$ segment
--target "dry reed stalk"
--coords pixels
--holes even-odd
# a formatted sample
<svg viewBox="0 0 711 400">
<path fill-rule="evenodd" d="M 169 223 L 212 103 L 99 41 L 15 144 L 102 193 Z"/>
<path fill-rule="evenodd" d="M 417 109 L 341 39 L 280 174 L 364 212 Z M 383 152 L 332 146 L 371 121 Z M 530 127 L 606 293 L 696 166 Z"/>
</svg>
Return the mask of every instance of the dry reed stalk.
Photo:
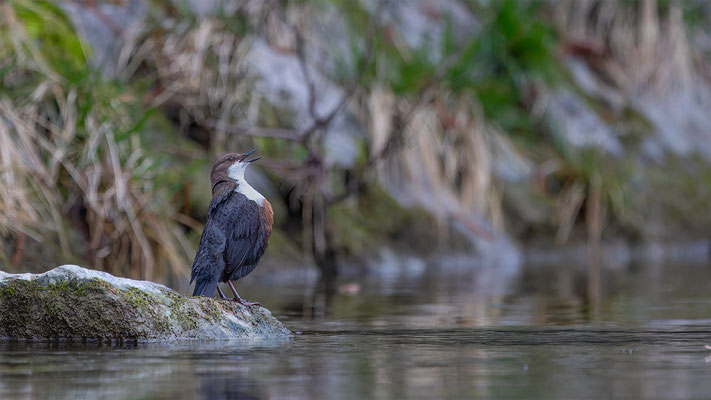
<svg viewBox="0 0 711 400">
<path fill-rule="evenodd" d="M 251 101 L 252 84 L 256 80 L 250 74 L 246 62 L 246 54 L 250 45 L 250 41 L 236 34 L 218 20 L 208 19 L 201 19 L 196 26 L 177 26 L 166 34 L 151 36 L 155 26 L 145 25 L 141 34 L 134 33 L 126 42 L 122 60 L 125 69 L 122 76 L 127 77 L 143 62 L 156 72 L 161 89 L 150 101 L 150 105 L 156 107 L 162 105 L 176 106 L 186 112 L 191 120 L 203 126 L 216 129 L 214 150 L 224 151 L 228 133 L 223 127 L 231 126 L 236 120 L 244 120 Z"/>
<path fill-rule="evenodd" d="M 694 64 L 699 59 L 691 50 L 687 36 L 681 5 L 676 2 L 670 2 L 666 14 L 660 16 L 658 0 L 644 0 L 632 2 L 601 0 L 587 0 L 575 1 L 569 0 L 555 7 L 555 20 L 565 42 L 581 45 L 593 50 L 590 55 L 595 66 L 609 81 L 629 94 L 658 96 L 667 94 L 675 89 L 689 88 L 699 75 Z"/>
<path fill-rule="evenodd" d="M 29 99 L 0 98 L 0 232 L 14 234 L 17 238 L 27 236 L 43 248 L 55 248 L 65 260 L 74 261 L 83 256 L 91 259 L 94 267 L 125 275 L 149 279 L 168 272 L 184 276 L 190 246 L 171 218 L 172 208 L 155 190 L 152 175 L 147 172 L 152 160 L 143 154 L 139 140 L 135 136 L 119 142 L 114 136 L 114 131 L 124 131 L 133 120 L 124 103 L 132 100 L 128 94 L 108 100 L 107 104 L 90 104 L 80 124 L 77 88 L 68 85 L 51 68 L 16 18 L 11 7 L 2 3 L 3 24 L 0 28 L 0 49 L 14 56 L 13 79 L 31 89 Z M 88 236 L 83 244 L 78 241 L 79 236 L 70 227 L 74 223 L 86 224 Z M 72 204 L 81 204 L 87 211 L 81 222 L 70 211 Z M 165 255 L 166 265 L 156 263 L 156 254 Z"/>
<path fill-rule="evenodd" d="M 575 181 L 568 185 L 556 198 L 557 203 L 555 208 L 558 225 L 558 230 L 556 234 L 556 242 L 560 244 L 565 243 L 568 239 L 580 210 L 585 200 L 585 187 L 579 182 Z"/>
<path fill-rule="evenodd" d="M 495 129 L 487 127 L 474 100 L 463 96 L 447 96 L 440 93 L 435 94 L 432 102 L 418 102 L 414 109 L 405 100 L 401 100 L 399 106 L 391 106 L 392 95 L 381 89 L 371 92 L 369 100 L 371 150 L 376 155 L 384 152 L 393 140 L 392 121 L 403 116 L 398 115 L 404 110 L 407 118 L 402 146 L 377 161 L 377 168 L 386 185 L 414 196 L 419 204 L 427 208 L 437 217 L 442 234 L 447 220 L 466 218 L 465 225 L 470 226 L 475 234 L 486 236 L 487 229 L 479 226 L 468 216 L 478 215 L 496 223 L 498 228 L 503 225 L 501 198 L 493 179 L 492 141 L 502 148 L 506 148 Z"/>
</svg>

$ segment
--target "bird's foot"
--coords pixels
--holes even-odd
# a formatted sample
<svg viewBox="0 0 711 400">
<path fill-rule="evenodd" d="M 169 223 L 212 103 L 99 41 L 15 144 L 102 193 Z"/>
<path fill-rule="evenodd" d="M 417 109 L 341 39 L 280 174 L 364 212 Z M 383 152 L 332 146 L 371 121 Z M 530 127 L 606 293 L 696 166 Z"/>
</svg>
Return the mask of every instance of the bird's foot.
<svg viewBox="0 0 711 400">
<path fill-rule="evenodd" d="M 260 306 L 260 304 L 256 302 L 248 302 L 241 298 L 234 287 L 234 286 L 231 281 L 227 281 L 227 282 L 231 289 L 235 297 L 232 299 L 236 302 L 242 305 L 249 307 L 256 306 Z"/>
<path fill-rule="evenodd" d="M 223 300 L 227 300 L 228 299 L 227 295 L 226 297 L 220 288 L 218 284 L 217 286 L 217 290 L 219 294 L 221 299 Z"/>
<path fill-rule="evenodd" d="M 236 302 L 242 305 L 249 307 L 256 306 L 260 306 L 260 303 L 256 302 L 249 302 L 243 299 L 238 297 L 239 298 L 232 299 Z"/>
</svg>

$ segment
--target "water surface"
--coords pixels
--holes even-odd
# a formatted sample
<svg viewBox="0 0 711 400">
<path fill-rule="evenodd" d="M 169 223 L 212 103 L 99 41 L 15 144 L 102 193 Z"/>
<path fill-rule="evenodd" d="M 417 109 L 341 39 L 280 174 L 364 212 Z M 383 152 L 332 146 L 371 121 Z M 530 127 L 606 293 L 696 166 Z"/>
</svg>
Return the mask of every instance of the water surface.
<svg viewBox="0 0 711 400">
<path fill-rule="evenodd" d="M 411 398 L 535 398 L 558 399 L 645 398 L 707 398 L 711 397 L 711 351 L 703 346 L 711 343 L 711 270 L 705 265 L 640 266 L 602 271 L 600 284 L 591 288 L 584 267 L 562 265 L 526 269 L 518 274 L 492 271 L 435 273 L 433 268 L 414 273 L 340 279 L 331 289 L 305 285 L 272 286 L 243 283 L 241 291 L 246 299 L 262 301 L 297 334 L 293 341 L 278 343 L 185 343 L 177 345 L 154 344 L 111 346 L 94 344 L 74 345 L 58 343 L 30 344 L 0 343 L 0 398 L 149 399 Z"/>
</svg>

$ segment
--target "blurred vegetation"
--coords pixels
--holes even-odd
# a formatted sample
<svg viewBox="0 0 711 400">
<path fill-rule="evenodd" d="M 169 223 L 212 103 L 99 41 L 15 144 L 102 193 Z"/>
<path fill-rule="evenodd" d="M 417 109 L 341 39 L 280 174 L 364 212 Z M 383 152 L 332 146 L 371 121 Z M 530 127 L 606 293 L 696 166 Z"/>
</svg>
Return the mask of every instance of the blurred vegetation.
<svg viewBox="0 0 711 400">
<path fill-rule="evenodd" d="M 1 233 L 16 246 L 4 246 L 2 258 L 6 264 L 41 264 L 90 260 L 94 266 L 111 272 L 150 279 L 156 271 L 182 273 L 191 247 L 172 215 L 176 207 L 171 200 L 176 191 L 161 172 L 162 143 L 155 143 L 148 123 L 151 119 L 151 110 L 145 107 L 143 101 L 148 86 L 140 80 L 129 84 L 106 79 L 89 64 L 90 51 L 81 43 L 69 21 L 55 3 L 18 0 L 4 3 L 0 28 L 0 51 L 5 54 L 2 72 L 0 135 L 2 142 L 2 166 L 0 204 L 2 210 Z"/>
<path fill-rule="evenodd" d="M 464 33 L 449 15 L 432 12 L 430 24 L 441 29 L 439 39 L 426 37 L 413 47 L 391 18 L 382 17 L 390 2 L 378 2 L 375 8 L 353 1 L 281 1 L 222 8 L 212 16 L 198 16 L 187 3 L 148 1 L 143 23 L 122 27 L 111 72 L 95 63 L 96 50 L 80 38 L 61 1 L 11 0 L 0 4 L 0 224 L 2 268 L 37 269 L 63 262 L 83 263 L 118 274 L 154 280 L 187 273 L 209 200 L 208 173 L 212 158 L 221 153 L 257 145 L 265 158 L 260 176 L 278 215 L 273 254 L 293 258 L 294 247 L 324 270 L 336 268 L 338 257 L 360 257 L 382 245 L 402 245 L 422 251 L 466 248 L 453 223 L 465 227 L 464 233 L 489 240 L 493 230 L 508 229 L 522 241 L 541 236 L 560 243 L 579 236 L 599 242 L 605 229 L 635 240 L 660 234 L 649 226 L 650 212 L 663 216 L 654 220 L 691 233 L 704 231 L 710 222 L 692 216 L 709 211 L 708 161 L 670 158 L 646 170 L 640 144 L 653 128 L 638 112 L 614 109 L 602 98 L 579 88 L 563 61 L 572 54 L 580 56 L 613 88 L 626 91 L 632 79 L 624 80 L 625 64 L 613 71 L 610 61 L 621 57 L 614 43 L 629 46 L 630 56 L 644 56 L 618 29 L 645 22 L 638 2 L 584 2 L 577 14 L 574 2 L 524 1 L 473 1 L 460 3 L 474 18 Z M 263 41 L 278 53 L 296 57 L 306 78 L 309 118 L 266 98 L 255 89 L 260 78 L 245 58 L 254 41 Z M 570 90 L 618 133 L 627 153 L 620 157 L 593 146 L 576 148 L 557 130 L 545 110 L 546 99 L 560 90 Z M 355 157 L 351 163 L 330 162 L 326 139 L 336 120 L 345 114 L 367 132 L 353 139 Z M 330 41 L 310 31 L 327 11 L 343 19 L 348 44 L 330 50 L 328 62 L 309 61 L 310 50 L 328 48 Z M 609 17 L 608 49 L 599 49 L 572 36 L 573 27 L 590 28 L 609 13 L 613 9 L 628 17 Z M 343 97 L 329 113 L 316 112 L 318 76 L 340 86 Z M 674 3 L 656 1 L 658 31 L 672 24 Z M 523 166 L 518 178 L 504 180 L 496 174 L 502 164 Z M 703 19 L 691 18 L 700 4 L 684 1 L 684 16 L 703 26 Z M 101 16 L 95 3 L 67 2 Z M 660 187 L 674 187 L 659 195 Z"/>
</svg>

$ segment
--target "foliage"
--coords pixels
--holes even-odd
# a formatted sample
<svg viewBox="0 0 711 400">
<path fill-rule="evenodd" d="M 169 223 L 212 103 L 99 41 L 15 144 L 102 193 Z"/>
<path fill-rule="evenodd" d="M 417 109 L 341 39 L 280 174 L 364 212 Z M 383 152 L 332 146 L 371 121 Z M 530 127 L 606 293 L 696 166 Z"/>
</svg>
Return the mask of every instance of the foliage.
<svg viewBox="0 0 711 400">
<path fill-rule="evenodd" d="M 553 84 L 563 78 L 554 54 L 555 38 L 551 24 L 540 17 L 541 1 L 527 1 L 506 0 L 474 6 L 478 17 L 482 17 L 482 23 L 475 35 L 471 35 L 464 43 L 456 43 L 451 24 L 445 19 L 444 26 L 445 33 L 440 49 L 433 48 L 430 41 L 418 48 L 405 50 L 395 43 L 403 40 L 398 33 L 389 29 L 382 29 L 372 45 L 376 56 L 364 75 L 362 83 L 368 85 L 381 81 L 387 82 L 396 94 L 404 96 L 418 94 L 428 86 L 435 85 L 454 93 L 467 92 L 476 96 L 481 103 L 486 117 L 500 125 L 507 133 L 527 136 L 531 140 L 536 139 L 533 133 L 536 129 L 528 111 L 531 94 L 537 84 Z M 349 4 L 347 9 L 357 11 L 344 13 L 350 20 L 351 26 L 363 26 L 364 21 L 371 23 L 364 12 L 356 6 Z M 353 45 L 353 59 L 358 62 L 362 53 L 362 46 Z"/>
<path fill-rule="evenodd" d="M 523 176 L 535 175 L 538 167 L 552 165 L 538 194 L 550 201 L 561 241 L 567 238 L 574 227 L 584 221 L 591 236 L 598 236 L 609 223 L 640 229 L 646 218 L 636 210 L 654 195 L 644 183 L 665 182 L 652 167 L 644 177 L 635 171 L 645 136 L 654 127 L 629 105 L 617 112 L 593 96 L 586 97 L 589 107 L 622 133 L 619 139 L 631 156 L 621 160 L 592 148 L 571 148 L 547 126 L 536 108 L 557 85 L 575 85 L 562 68 L 558 50 L 565 51 L 567 38 L 556 35 L 554 13 L 577 5 L 535 0 L 463 1 L 478 23 L 465 32 L 445 15 L 432 15 L 442 34 L 413 42 L 378 10 L 393 3 L 338 0 L 255 2 L 231 10 L 226 6 L 211 16 L 197 16 L 185 2 L 149 2 L 148 15 L 141 26 L 124 32 L 115 79 L 91 67 L 92 52 L 78 36 L 58 2 L 13 0 L 0 4 L 0 182 L 0 228 L 3 262 L 41 265 L 50 257 L 89 262 L 95 267 L 139 278 L 186 272 L 211 192 L 204 181 L 213 155 L 238 147 L 258 145 L 273 190 L 270 197 L 279 215 L 275 244 L 290 255 L 299 243 L 305 252 L 355 255 L 389 240 L 416 243 L 415 234 L 432 244 L 442 226 L 466 213 L 502 226 L 502 200 L 496 173 L 503 163 L 520 161 Z M 256 89 L 259 79 L 245 57 L 254 43 L 269 45 L 285 58 L 296 60 L 311 80 L 329 77 L 341 86 L 343 98 L 331 117 L 313 112 L 319 91 L 308 87 L 308 116 L 271 103 Z M 665 53 L 636 50 L 636 36 L 626 34 L 636 17 L 629 2 L 589 2 L 589 6 L 626 12 L 605 14 L 619 30 L 599 33 L 618 59 L 629 52 L 650 61 Z M 337 113 L 366 132 L 353 140 L 356 156 L 353 166 L 327 160 L 326 138 Z M 637 73 L 647 63 L 609 63 L 593 50 L 591 66 L 614 86 L 626 87 L 628 80 L 645 75 L 633 84 L 654 84 L 655 73 Z M 673 213 L 702 212 L 708 188 L 688 178 L 674 180 L 675 191 L 687 194 L 683 202 L 661 196 L 654 204 Z M 311 30 L 324 10 L 342 17 L 349 35 L 346 46 L 331 46 L 331 39 Z M 405 209 L 390 196 L 399 192 L 437 204 L 426 211 Z M 674 168 L 708 179 L 705 166 L 681 163 Z M 658 1 L 658 14 L 670 13 L 676 2 Z M 688 20 L 700 3 L 682 2 Z M 577 16 L 591 19 L 595 10 Z M 397 186 L 407 181 L 416 189 Z M 311 59 L 322 52 L 328 57 Z"/>
<path fill-rule="evenodd" d="M 168 272 L 183 274 L 189 246 L 172 219 L 174 208 L 164 187 L 156 185 L 160 171 L 149 149 L 144 148 L 143 130 L 150 115 L 142 104 L 145 89 L 140 85 L 131 86 L 103 79 L 99 72 L 91 69 L 76 33 L 54 3 L 18 0 L 3 4 L 3 22 L 0 26 L 0 45 L 10 64 L 4 70 L 0 95 L 0 139 L 3 149 L 0 160 L 4 167 L 0 183 L 0 208 L 4 212 L 0 222 L 0 231 L 14 233 L 18 240 L 12 258 L 14 264 L 23 257 L 24 236 L 33 241 L 24 252 L 25 263 L 47 264 L 45 259 L 34 259 L 36 246 L 42 248 L 42 257 L 58 257 L 67 261 L 88 260 L 97 268 L 148 279 Z"/>
<path fill-rule="evenodd" d="M 24 27 L 29 41 L 25 42 L 27 49 L 36 56 L 41 55 L 47 66 L 64 78 L 70 80 L 79 78 L 86 72 L 85 67 L 87 60 L 87 55 L 80 41 L 70 23 L 57 4 L 48 1 L 12 0 L 11 5 L 18 22 Z"/>
<path fill-rule="evenodd" d="M 554 39 L 552 27 L 538 16 L 541 3 L 536 1 L 505 0 L 500 2 L 487 2 L 487 7 L 480 7 L 481 14 L 487 18 L 482 27 L 480 33 L 469 43 L 465 45 L 453 66 L 447 70 L 443 78 L 443 83 L 453 90 L 470 90 L 478 95 L 487 118 L 498 123 L 503 129 L 511 134 L 522 134 L 530 136 L 535 129 L 525 104 L 538 83 L 553 83 L 561 77 L 557 61 L 554 56 Z M 453 51 L 454 45 L 451 39 L 445 41 L 445 50 Z"/>
</svg>

